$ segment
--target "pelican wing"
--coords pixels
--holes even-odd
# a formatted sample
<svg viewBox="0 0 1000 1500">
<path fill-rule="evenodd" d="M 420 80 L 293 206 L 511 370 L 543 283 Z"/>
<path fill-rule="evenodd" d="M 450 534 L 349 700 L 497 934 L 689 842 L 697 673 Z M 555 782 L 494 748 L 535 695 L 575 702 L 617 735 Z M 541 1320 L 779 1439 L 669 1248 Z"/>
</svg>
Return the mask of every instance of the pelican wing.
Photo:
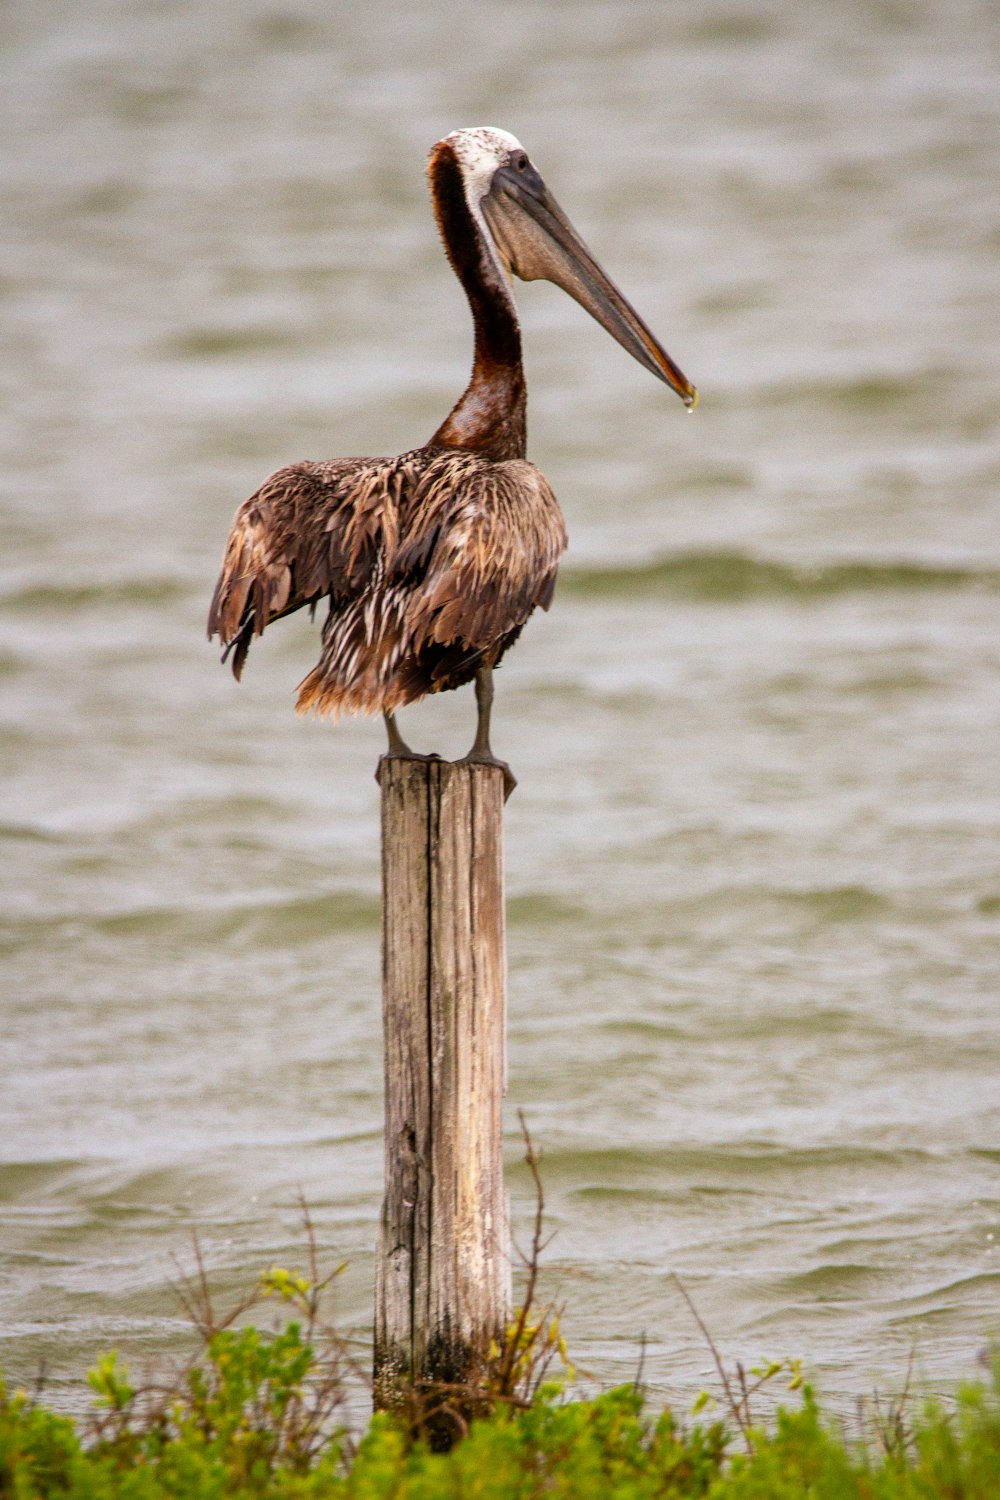
<svg viewBox="0 0 1000 1500">
<path fill-rule="evenodd" d="M 460 500 L 439 527 L 420 586 L 411 593 L 405 623 L 416 648 L 428 642 L 444 647 L 458 643 L 481 658 L 512 631 L 519 631 L 535 607 L 548 608 L 552 600 L 559 559 L 568 539 L 556 497 L 541 472 L 523 459 L 486 465 L 464 484 Z"/>
<path fill-rule="evenodd" d="M 226 649 L 223 660 L 233 652 L 233 673 L 239 680 L 251 640 L 275 620 L 328 596 L 332 607 L 361 595 L 377 571 L 387 540 L 395 536 L 399 495 L 405 485 L 408 454 L 398 459 L 349 459 L 291 465 L 275 473 L 236 511 L 208 615 L 208 637 L 218 635 Z"/>
</svg>

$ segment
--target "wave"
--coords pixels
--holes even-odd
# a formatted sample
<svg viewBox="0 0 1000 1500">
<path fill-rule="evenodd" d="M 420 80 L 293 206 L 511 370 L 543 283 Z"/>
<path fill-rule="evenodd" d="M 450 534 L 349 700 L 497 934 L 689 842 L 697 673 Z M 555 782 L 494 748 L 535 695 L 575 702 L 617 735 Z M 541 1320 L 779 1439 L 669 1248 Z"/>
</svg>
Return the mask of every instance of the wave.
<svg viewBox="0 0 1000 1500">
<path fill-rule="evenodd" d="M 242 941 L 265 947 L 276 947 L 322 939 L 336 933 L 378 929 L 380 917 L 379 898 L 359 892 L 337 891 L 328 893 L 204 908 L 190 908 L 166 905 L 135 908 L 114 912 L 65 912 L 44 917 L 15 918 L 0 928 L 0 952 L 36 949 L 64 935 L 75 942 L 88 933 L 112 939 L 153 939 L 180 943 Z"/>
<path fill-rule="evenodd" d="M 825 1262 L 805 1270 L 774 1277 L 771 1282 L 774 1292 L 789 1297 L 793 1304 L 803 1299 L 809 1302 L 836 1302 L 859 1299 L 875 1293 L 887 1284 L 897 1274 L 892 1268 L 855 1262 Z"/>
<path fill-rule="evenodd" d="M 856 560 L 810 566 L 761 558 L 736 550 L 689 550 L 639 564 L 567 568 L 560 575 L 560 591 L 590 597 L 659 597 L 706 602 L 735 602 L 767 598 L 808 599 L 882 590 L 972 590 L 1000 592 L 1000 568 L 939 565 L 901 560 L 880 562 Z"/>
<path fill-rule="evenodd" d="M 763 1179 L 805 1173 L 811 1178 L 826 1171 L 871 1171 L 888 1175 L 906 1165 L 920 1166 L 934 1159 L 933 1153 L 917 1147 L 893 1148 L 858 1144 L 796 1147 L 765 1141 L 747 1141 L 736 1145 L 723 1143 L 689 1144 L 654 1149 L 639 1146 L 605 1147 L 546 1146 L 544 1157 L 545 1181 L 590 1196 L 618 1192 L 643 1199 L 659 1191 L 674 1192 L 677 1182 L 664 1182 L 665 1175 L 673 1179 L 697 1176 L 699 1188 L 708 1174 L 716 1185 L 725 1180 L 727 1192 L 732 1190 L 731 1178 L 742 1191 L 753 1192 Z M 514 1180 L 528 1174 L 520 1162 L 510 1161 L 506 1170 Z"/>
<path fill-rule="evenodd" d="M 828 886 L 798 887 L 753 883 L 744 885 L 726 883 L 699 895 L 688 896 L 663 905 L 660 911 L 683 913 L 688 921 L 700 914 L 710 918 L 718 915 L 743 917 L 749 909 L 777 908 L 818 919 L 825 923 L 858 921 L 885 914 L 895 908 L 892 898 L 868 885 L 847 883 Z"/>
<path fill-rule="evenodd" d="M 190 594 L 190 585 L 168 578 L 134 578 L 84 584 L 32 584 L 13 591 L 4 598 L 4 609 L 29 612 L 38 611 L 45 613 L 72 612 L 101 606 L 154 605 L 174 602 Z"/>
<path fill-rule="evenodd" d="M 863 592 L 933 590 L 1000 592 L 1000 568 L 941 565 L 900 560 L 880 562 L 858 560 L 812 565 L 780 562 L 733 549 L 703 550 L 693 549 L 634 564 L 565 567 L 560 573 L 560 593 L 588 597 L 658 597 L 700 602 L 740 602 L 757 599 L 811 599 Z M 92 608 L 171 604 L 190 595 L 190 583 L 160 576 L 83 584 L 31 584 L 10 592 L 4 600 L 4 609 L 17 612 L 72 613 Z"/>
</svg>

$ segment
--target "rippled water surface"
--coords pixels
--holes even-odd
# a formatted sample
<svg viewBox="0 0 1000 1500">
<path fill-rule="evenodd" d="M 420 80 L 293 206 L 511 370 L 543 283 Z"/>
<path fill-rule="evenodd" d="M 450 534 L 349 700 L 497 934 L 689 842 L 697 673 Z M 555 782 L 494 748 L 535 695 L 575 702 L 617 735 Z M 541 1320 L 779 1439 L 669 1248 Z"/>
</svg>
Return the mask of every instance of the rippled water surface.
<svg viewBox="0 0 1000 1500">
<path fill-rule="evenodd" d="M 496 743 L 521 779 L 507 819 L 510 989 L 510 1185 L 522 1240 L 532 1206 L 514 1115 L 522 1107 L 544 1152 L 553 1241 L 546 1270 L 579 1362 L 604 1380 L 633 1374 L 645 1333 L 647 1374 L 664 1391 L 690 1396 L 711 1369 L 709 1354 L 669 1278 L 678 1273 L 729 1356 L 801 1354 L 836 1401 L 899 1379 L 914 1340 L 925 1377 L 942 1388 L 972 1372 L 983 1338 L 1000 1324 L 1000 1047 L 998 1043 L 1000 651 L 1000 219 L 1000 13 L 994 4 L 557 3 L 373 5 L 12 0 L 0 18 L 0 332 L 3 1087 L 0 1093 L 0 1365 L 26 1376 L 44 1361 L 67 1402 L 94 1353 L 114 1344 L 141 1362 L 186 1345 L 170 1285 L 195 1225 L 218 1285 L 237 1288 L 271 1261 L 302 1262 L 301 1190 L 331 1257 L 350 1260 L 339 1286 L 339 1320 L 366 1340 L 381 1166 L 376 762 L 380 725 L 304 723 L 292 714 L 292 689 L 316 657 L 316 628 L 293 619 L 268 634 L 237 688 L 203 637 L 204 614 L 232 510 L 270 470 L 294 458 L 395 451 L 426 439 L 464 383 L 471 345 L 466 310 L 437 243 L 421 173 L 427 146 L 457 124 L 496 122 L 518 133 L 583 234 L 703 393 L 694 419 L 553 287 L 522 287 L 533 455 L 560 493 L 572 539 L 553 613 L 533 621 L 499 674 Z M 473 728 L 468 692 L 414 709 L 404 725 L 417 744 L 461 754 Z"/>
</svg>

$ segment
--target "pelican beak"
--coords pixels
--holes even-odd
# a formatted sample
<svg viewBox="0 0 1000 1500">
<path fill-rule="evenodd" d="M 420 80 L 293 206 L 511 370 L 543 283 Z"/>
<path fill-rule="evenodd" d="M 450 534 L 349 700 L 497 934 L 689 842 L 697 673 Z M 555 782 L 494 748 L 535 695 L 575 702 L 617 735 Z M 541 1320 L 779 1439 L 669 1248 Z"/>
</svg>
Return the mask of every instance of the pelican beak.
<svg viewBox="0 0 1000 1500">
<path fill-rule="evenodd" d="M 510 270 L 522 280 L 546 279 L 561 287 L 594 317 L 639 363 L 670 386 L 691 410 L 698 404 L 698 393 L 623 295 L 597 263 L 530 163 L 519 166 L 509 165 L 498 167 L 481 205 L 499 254 Z"/>
</svg>

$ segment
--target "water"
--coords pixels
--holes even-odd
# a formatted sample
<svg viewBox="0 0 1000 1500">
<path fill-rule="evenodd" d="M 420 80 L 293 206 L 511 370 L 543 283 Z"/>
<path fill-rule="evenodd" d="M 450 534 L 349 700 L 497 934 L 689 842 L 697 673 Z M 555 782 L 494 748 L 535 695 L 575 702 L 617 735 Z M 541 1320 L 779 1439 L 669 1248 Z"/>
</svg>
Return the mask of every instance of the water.
<svg viewBox="0 0 1000 1500">
<path fill-rule="evenodd" d="M 900 1380 L 913 1343 L 926 1381 L 944 1390 L 969 1373 L 1000 1316 L 998 730 L 1000 245 L 994 185 L 1000 140 L 1000 12 L 986 1 L 928 5 L 550 4 L 216 4 L 14 1 L 0 19 L 3 229 L 0 251 L 3 842 L 2 1367 L 22 1379 L 46 1363 L 55 1399 L 74 1405 L 87 1361 L 112 1344 L 147 1367 L 188 1345 L 170 1288 L 195 1227 L 223 1295 L 272 1262 L 303 1264 L 302 1192 L 331 1259 L 348 1258 L 335 1312 L 363 1348 L 368 1332 L 381 1159 L 376 762 L 380 725 L 303 723 L 291 711 L 293 687 L 316 658 L 315 628 L 292 619 L 256 648 L 238 689 L 203 639 L 203 618 L 232 510 L 274 467 L 296 458 L 398 450 L 427 438 L 466 379 L 470 342 L 464 303 L 439 251 L 421 175 L 426 148 L 456 124 L 498 123 L 518 133 L 588 241 L 703 393 L 694 420 L 556 289 L 523 287 L 532 452 L 562 498 L 572 542 L 552 615 L 534 620 L 499 674 L 496 743 L 521 780 L 508 812 L 510 1007 L 509 1161 L 516 1230 L 526 1240 L 532 1203 L 514 1113 L 523 1108 L 542 1148 L 552 1229 L 544 1289 L 563 1301 L 575 1358 L 603 1381 L 634 1374 L 643 1333 L 655 1389 L 685 1403 L 711 1374 L 711 1359 L 669 1276 L 678 1273 L 729 1357 L 801 1355 L 835 1402 Z M 460 754 L 472 734 L 467 692 L 403 716 L 414 742 Z"/>
</svg>

